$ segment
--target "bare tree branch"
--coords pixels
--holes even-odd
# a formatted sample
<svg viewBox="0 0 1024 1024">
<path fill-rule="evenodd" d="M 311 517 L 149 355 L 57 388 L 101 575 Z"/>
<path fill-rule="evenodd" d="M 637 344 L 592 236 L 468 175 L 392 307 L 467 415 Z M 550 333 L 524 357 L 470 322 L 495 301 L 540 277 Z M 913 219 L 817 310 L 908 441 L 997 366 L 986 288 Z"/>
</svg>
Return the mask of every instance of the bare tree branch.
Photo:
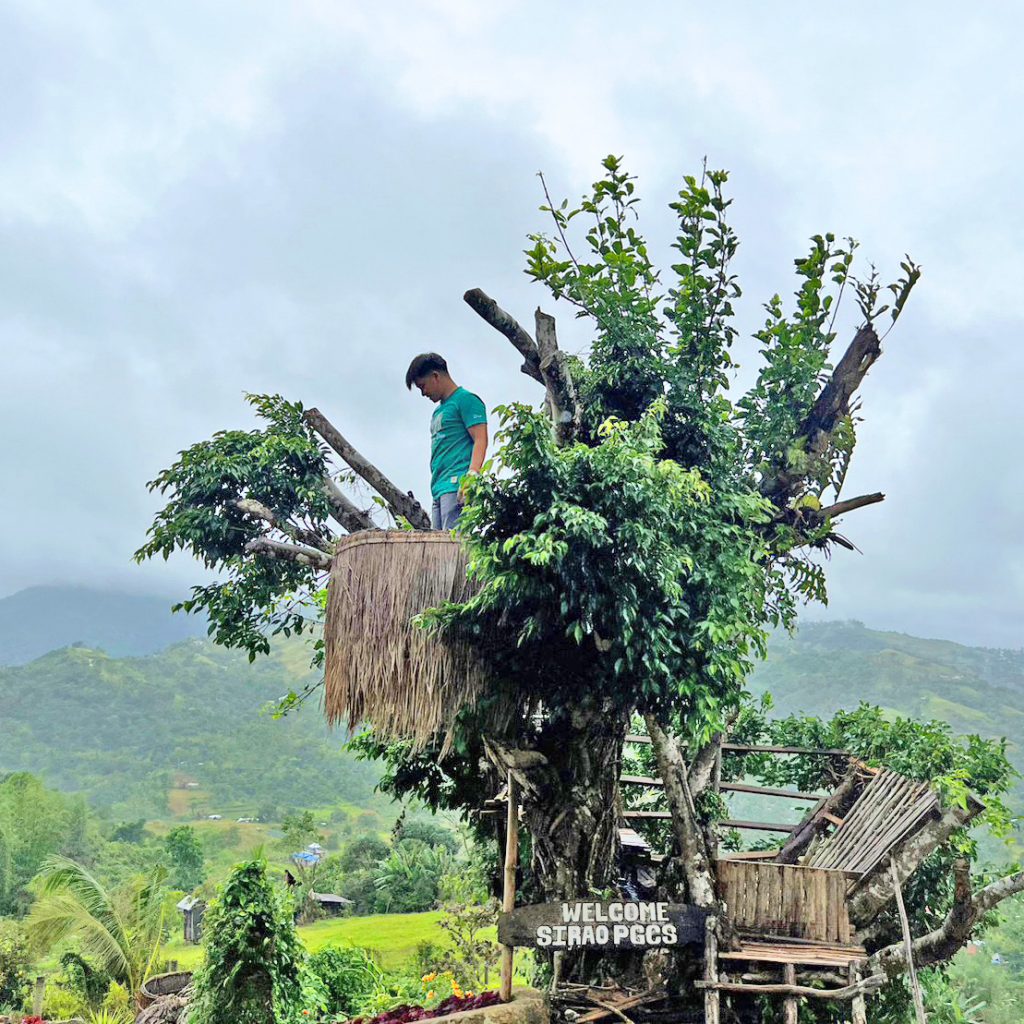
<svg viewBox="0 0 1024 1024">
<path fill-rule="evenodd" d="M 919 967 L 948 961 L 968 940 L 977 922 L 1004 900 L 1024 890 L 1024 871 L 1019 871 L 994 882 L 972 895 L 970 881 L 969 866 L 966 860 L 959 860 L 954 864 L 955 894 L 953 906 L 942 923 L 937 928 L 913 941 L 911 951 L 915 963 Z M 907 970 L 907 956 L 904 943 L 900 941 L 874 952 L 870 962 L 872 968 L 893 977 Z"/>
<path fill-rule="evenodd" d="M 822 520 L 829 518 L 836 518 L 846 513 L 866 506 L 884 501 L 885 495 L 879 491 L 871 494 L 863 495 L 853 498 L 844 500 L 816 511 L 813 516 L 817 519 Z"/>
<path fill-rule="evenodd" d="M 539 368 L 546 387 L 550 412 L 556 441 L 560 445 L 571 443 L 578 434 L 581 423 L 581 411 L 576 390 L 568 364 L 568 357 L 558 349 L 555 319 L 538 308 L 535 313 L 536 333 L 537 339 L 536 346 L 540 357 Z"/>
<path fill-rule="evenodd" d="M 782 848 L 776 860 L 779 864 L 796 864 L 799 858 L 812 842 L 828 825 L 826 814 L 841 817 L 846 813 L 856 796 L 860 778 L 856 768 L 852 767 L 840 785 L 821 805 L 812 816 L 795 830 Z"/>
<path fill-rule="evenodd" d="M 430 530 L 430 517 L 410 492 L 405 494 L 375 466 L 357 451 L 317 408 L 310 408 L 304 412 L 304 419 L 354 471 L 382 496 L 394 516 L 406 518 L 416 530 Z"/>
<path fill-rule="evenodd" d="M 302 565 L 307 565 L 321 571 L 329 571 L 331 564 L 331 558 L 323 552 L 313 548 L 289 544 L 265 538 L 256 538 L 246 544 L 246 551 L 251 554 L 292 561 Z"/>
<path fill-rule="evenodd" d="M 860 328 L 831 375 L 799 429 L 795 441 L 804 441 L 807 455 L 813 463 L 827 451 L 833 431 L 841 420 L 849 414 L 853 397 L 868 371 L 881 354 L 880 341 L 872 326 L 868 324 Z M 804 477 L 803 473 L 781 467 L 775 475 L 767 475 L 760 490 L 781 508 L 785 508 L 791 495 Z"/>
<path fill-rule="evenodd" d="M 234 506 L 244 513 L 254 516 L 262 520 L 299 543 L 319 550 L 327 554 L 331 553 L 330 542 L 320 535 L 314 532 L 281 520 L 269 507 L 254 499 L 240 499 L 233 502 Z"/>
<path fill-rule="evenodd" d="M 529 334 L 517 321 L 479 288 L 475 288 L 464 293 L 464 301 L 483 319 L 507 338 L 523 357 L 522 372 L 532 377 L 541 383 L 545 383 L 540 367 L 540 356 L 537 345 Z"/>
<path fill-rule="evenodd" d="M 920 864 L 957 831 L 980 813 L 985 807 L 973 796 L 969 800 L 967 809 L 956 807 L 947 808 L 938 813 L 920 829 L 910 834 L 894 847 L 892 852 L 896 875 L 901 882 L 906 880 Z M 859 882 L 849 899 L 850 918 L 859 929 L 867 926 L 894 897 L 894 875 L 883 866 Z"/>
<path fill-rule="evenodd" d="M 330 477 L 324 477 L 324 490 L 329 504 L 332 517 L 349 533 L 353 533 L 376 529 L 376 525 L 367 512 L 361 510 L 347 497 Z"/>
</svg>

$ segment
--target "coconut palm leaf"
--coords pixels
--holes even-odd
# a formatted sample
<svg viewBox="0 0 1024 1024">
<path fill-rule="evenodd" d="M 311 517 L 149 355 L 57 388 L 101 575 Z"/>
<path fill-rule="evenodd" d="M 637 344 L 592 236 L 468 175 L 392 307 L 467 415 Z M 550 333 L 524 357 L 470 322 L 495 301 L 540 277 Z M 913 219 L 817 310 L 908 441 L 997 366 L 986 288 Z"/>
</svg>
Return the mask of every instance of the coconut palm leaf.
<svg viewBox="0 0 1024 1024">
<path fill-rule="evenodd" d="M 135 992 L 152 970 L 159 948 L 163 923 L 162 889 L 166 873 L 162 868 L 149 877 L 136 879 L 115 890 L 108 890 L 85 867 L 67 858 L 53 857 L 46 861 L 36 880 L 39 896 L 26 922 L 28 933 L 36 948 L 47 949 L 72 935 L 78 939 L 83 953 L 94 958 L 115 978 Z"/>
</svg>

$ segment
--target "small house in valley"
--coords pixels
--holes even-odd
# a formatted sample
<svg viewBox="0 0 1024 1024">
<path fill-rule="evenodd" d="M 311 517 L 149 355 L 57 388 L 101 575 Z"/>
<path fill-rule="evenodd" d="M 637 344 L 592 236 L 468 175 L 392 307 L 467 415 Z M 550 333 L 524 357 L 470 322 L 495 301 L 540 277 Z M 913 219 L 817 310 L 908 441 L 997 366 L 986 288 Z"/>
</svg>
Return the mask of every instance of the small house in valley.
<svg viewBox="0 0 1024 1024">
<path fill-rule="evenodd" d="M 176 904 L 176 908 L 183 914 L 183 938 L 185 942 L 197 944 L 201 941 L 202 933 L 202 923 L 206 910 L 206 902 L 196 897 L 186 896 Z"/>
</svg>

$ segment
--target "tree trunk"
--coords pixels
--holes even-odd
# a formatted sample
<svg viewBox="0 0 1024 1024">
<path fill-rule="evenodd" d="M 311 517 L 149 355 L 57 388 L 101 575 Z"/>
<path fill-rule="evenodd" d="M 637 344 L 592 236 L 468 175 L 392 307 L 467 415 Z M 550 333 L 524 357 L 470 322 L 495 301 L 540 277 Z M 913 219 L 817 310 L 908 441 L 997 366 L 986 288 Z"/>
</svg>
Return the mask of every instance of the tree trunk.
<svg viewBox="0 0 1024 1024">
<path fill-rule="evenodd" d="M 524 896 L 530 902 L 548 902 L 584 898 L 615 887 L 619 872 L 618 860 L 620 815 L 619 776 L 629 714 L 604 705 L 590 703 L 573 708 L 567 715 L 545 722 L 528 751 L 506 749 L 495 743 L 488 744 L 488 756 L 503 770 L 509 770 L 521 784 L 522 824 L 530 836 L 532 888 Z M 565 950 L 562 957 L 560 973 L 564 981 L 590 983 L 598 978 L 602 951 Z M 639 971 L 640 957 L 633 966 Z"/>
<path fill-rule="evenodd" d="M 573 899 L 613 886 L 618 874 L 618 829 L 620 821 L 619 777 L 628 716 L 601 706 L 574 707 L 568 716 L 545 724 L 535 748 L 547 760 L 545 770 L 534 778 L 536 792 L 524 795 L 523 819 L 532 839 L 532 863 L 541 901 Z"/>
</svg>

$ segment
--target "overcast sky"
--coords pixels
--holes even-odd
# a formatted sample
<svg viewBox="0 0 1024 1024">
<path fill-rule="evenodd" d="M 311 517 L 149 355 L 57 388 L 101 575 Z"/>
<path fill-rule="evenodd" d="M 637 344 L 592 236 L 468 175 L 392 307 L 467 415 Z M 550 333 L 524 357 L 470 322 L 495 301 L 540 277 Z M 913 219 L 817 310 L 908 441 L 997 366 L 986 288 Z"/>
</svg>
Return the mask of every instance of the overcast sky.
<svg viewBox="0 0 1024 1024">
<path fill-rule="evenodd" d="M 522 273 L 525 234 L 544 227 L 538 169 L 558 195 L 577 196 L 596 176 L 604 154 L 621 153 L 639 178 L 644 228 L 660 253 L 672 236 L 666 204 L 703 159 L 730 170 L 748 333 L 771 293 L 793 291 L 792 262 L 813 232 L 854 235 L 885 276 L 909 251 L 926 273 L 863 390 L 863 423 L 846 494 L 885 490 L 887 502 L 849 516 L 843 527 L 863 553 L 838 552 L 830 567 L 830 617 L 856 617 L 874 626 L 992 646 L 1020 647 L 1024 581 L 1021 382 L 1024 261 L 1019 4 L 991 3 L 972 13 L 963 3 L 830 5 L 554 2 L 245 2 L 62 3 L 3 0 L 0 4 L 0 460 L 0 597 L 36 583 L 69 582 L 181 595 L 198 574 L 187 558 L 138 568 L 129 562 L 157 505 L 143 485 L 181 449 L 218 429 L 252 424 L 242 392 L 274 391 L 319 407 L 368 455 L 405 486 L 426 497 L 429 405 L 402 385 L 408 358 L 425 348 L 444 351 L 457 379 L 494 404 L 538 397 L 512 349 L 460 301 L 465 289 L 479 285 L 528 324 L 538 302 L 559 315 L 562 345 L 581 351 L 588 337 Z"/>
</svg>

